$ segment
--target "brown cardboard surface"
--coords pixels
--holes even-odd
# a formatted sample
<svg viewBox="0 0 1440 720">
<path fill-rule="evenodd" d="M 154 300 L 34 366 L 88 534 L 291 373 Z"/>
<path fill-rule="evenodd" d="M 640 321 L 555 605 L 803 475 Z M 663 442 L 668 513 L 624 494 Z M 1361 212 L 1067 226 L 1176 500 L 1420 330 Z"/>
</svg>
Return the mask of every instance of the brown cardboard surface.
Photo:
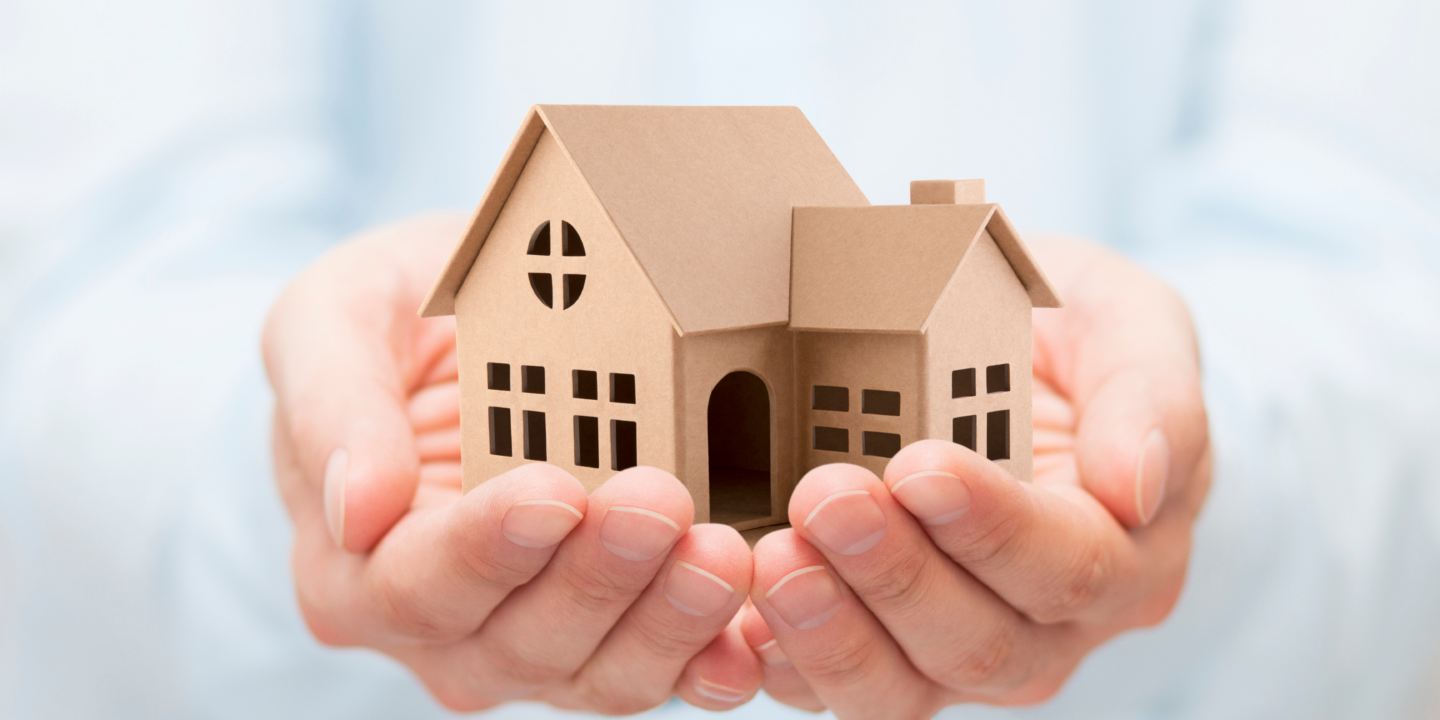
<svg viewBox="0 0 1440 720">
<path fill-rule="evenodd" d="M 455 298 L 460 371 L 463 482 L 466 489 L 530 460 L 523 458 L 522 410 L 546 413 L 547 461 L 565 469 L 592 491 L 612 475 L 609 421 L 629 421 L 637 423 L 637 462 L 677 473 L 679 452 L 676 412 L 675 334 L 667 314 L 593 195 L 550 133 L 543 132 Z M 544 306 L 529 286 L 529 272 L 586 275 L 586 282 L 578 301 L 568 309 Z M 574 416 L 596 417 L 600 433 L 598 469 L 575 465 Z M 487 407 L 510 408 L 514 450 L 510 458 L 490 454 Z M 607 391 L 609 373 L 635 375 L 636 403 L 611 402 Z M 573 398 L 571 370 L 596 371 L 599 388 L 597 400 Z M 586 254 L 581 258 L 561 255 L 560 229 L 565 221 L 580 234 Z M 534 229 L 547 220 L 553 229 L 550 256 L 526 254 Z M 510 364 L 511 388 L 507 391 L 488 389 L 486 367 L 490 361 Z M 545 367 L 545 393 L 522 392 L 520 374 L 522 365 Z"/>
<path fill-rule="evenodd" d="M 985 191 L 985 181 L 981 179 L 968 179 L 966 180 L 932 180 L 912 181 L 910 187 L 911 205 L 926 204 L 986 204 Z"/>
<path fill-rule="evenodd" d="M 791 327 L 798 330 L 892 332 L 919 333 L 938 298 L 952 277 L 971 242 L 982 230 L 994 207 L 989 205 L 924 205 L 847 208 L 796 207 L 794 214 Z"/>
<path fill-rule="evenodd" d="M 790 209 L 796 205 L 863 206 L 869 203 L 805 117 L 794 107 L 676 107 L 543 105 L 534 109 L 585 179 L 665 303 L 680 334 L 783 324 L 789 319 Z M 491 206 L 507 195 L 506 185 L 532 131 L 529 116 L 476 214 L 476 221 L 437 283 L 422 312 L 427 315 L 443 314 L 484 237 Z"/>
<path fill-rule="evenodd" d="M 455 297 L 471 268 L 485 239 L 490 232 L 544 128 L 543 122 L 533 106 L 528 112 L 477 206 L 465 235 L 457 241 L 457 245 L 419 310 L 422 317 L 451 315 L 455 313 Z"/>
<path fill-rule="evenodd" d="M 987 437 L 985 422 L 987 412 L 1002 410 L 1010 411 L 1010 459 L 995 461 L 1020 480 L 1032 479 L 1032 405 L 1031 394 L 1032 346 L 1030 299 L 988 230 L 971 247 L 953 281 L 938 301 L 924 336 L 922 373 L 926 390 L 922 395 L 922 436 L 950 440 L 953 418 L 975 414 L 978 421 L 977 449 L 983 456 Z M 952 398 L 950 390 L 951 371 L 972 368 L 977 371 L 976 394 L 972 397 Z M 984 374 L 988 365 L 1010 364 L 1010 391 L 995 393 L 987 392 Z"/>
<path fill-rule="evenodd" d="M 591 491 L 615 473 L 612 422 L 635 423 L 636 462 L 676 473 L 696 502 L 696 521 L 721 520 L 755 537 L 786 522 L 790 495 L 804 471 L 829 462 L 852 462 L 882 475 L 889 458 L 864 452 L 865 432 L 898 436 L 901 446 L 923 438 L 950 439 L 953 417 L 976 414 L 979 446 L 984 451 L 987 412 L 1009 410 L 1010 457 L 998 462 L 1018 477 L 1031 478 L 1031 307 L 1058 307 L 1058 297 L 999 205 L 984 204 L 984 181 L 916 181 L 910 206 L 870 207 L 810 125 L 795 108 L 618 108 L 538 105 L 528 114 L 462 239 L 426 301 L 424 315 L 456 313 L 460 368 L 464 489 L 526 462 L 525 428 L 545 429 L 546 460 L 574 474 Z M 950 371 L 1009 364 L 1010 390 L 951 399 Z M 490 407 L 509 411 L 510 456 L 491 454 Z M 846 388 L 847 410 L 818 409 L 811 404 L 815 385 Z M 815 448 L 817 426 L 843 432 L 849 447 L 842 451 Z M 608 393 L 612 372 L 634 377 L 634 403 Z M 594 372 L 597 397 L 574 397 L 572 371 Z M 524 366 L 544 368 L 544 392 L 526 392 L 521 380 Z M 487 363 L 509 364 L 509 389 L 489 387 Z M 550 253 L 527 253 L 538 226 L 550 223 Z M 562 253 L 562 227 L 579 233 L 585 254 Z M 598 467 L 584 464 L 576 447 L 596 439 Z M 549 305 L 538 297 L 531 278 L 552 289 Z M 879 402 L 865 412 L 864 392 L 877 390 Z"/>
<path fill-rule="evenodd" d="M 769 511 L 765 517 L 749 518 L 734 525 L 738 528 L 761 527 L 785 521 L 789 498 L 798 479 L 792 439 L 795 435 L 794 394 L 794 334 L 783 327 L 768 327 L 699 335 L 687 335 L 679 341 L 681 405 L 677 412 L 684 439 L 680 476 L 696 499 L 696 522 L 711 521 L 709 417 L 707 411 L 717 384 L 730 373 L 740 371 L 752 373 L 764 382 L 769 392 L 770 428 L 770 474 Z"/>
<path fill-rule="evenodd" d="M 821 465 L 839 462 L 861 465 L 882 477 L 888 458 L 863 454 L 863 433 L 867 431 L 899 434 L 902 446 L 928 436 L 922 434 L 922 397 L 925 393 L 921 371 L 923 341 L 921 336 L 912 334 L 796 332 L 796 402 L 798 426 L 795 439 L 801 474 Z M 899 392 L 901 401 L 899 416 L 862 413 L 862 392 L 867 389 Z M 812 388 L 816 385 L 847 388 L 850 407 L 845 411 L 812 409 Z M 815 426 L 843 429 L 847 432 L 849 447 L 845 452 L 814 449 L 813 439 Z"/>
</svg>

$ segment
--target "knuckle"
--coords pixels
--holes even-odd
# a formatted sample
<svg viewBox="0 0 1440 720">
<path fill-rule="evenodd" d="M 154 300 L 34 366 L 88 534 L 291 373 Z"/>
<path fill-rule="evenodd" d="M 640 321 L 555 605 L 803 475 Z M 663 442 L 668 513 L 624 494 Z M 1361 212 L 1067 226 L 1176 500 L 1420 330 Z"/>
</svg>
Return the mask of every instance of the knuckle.
<svg viewBox="0 0 1440 720">
<path fill-rule="evenodd" d="M 622 580 L 603 572 L 582 569 L 569 575 L 568 581 L 564 586 L 572 605 L 584 608 L 600 608 L 629 603 L 638 592 Z"/>
<path fill-rule="evenodd" d="M 537 570 L 514 563 L 500 555 L 491 553 L 487 547 L 477 547 L 473 545 L 460 550 L 458 554 L 465 570 L 471 578 L 481 583 L 510 588 L 517 587 L 530 581 Z"/>
<path fill-rule="evenodd" d="M 1004 513 L 988 526 L 961 542 L 956 559 L 963 564 L 970 565 L 986 566 L 1004 562 L 1015 555 L 1024 524 L 1023 513 L 1017 509 Z"/>
<path fill-rule="evenodd" d="M 570 677 L 573 671 L 553 659 L 531 654 L 524 650 L 524 646 L 507 643 L 498 643 L 493 649 L 493 662 L 487 663 L 498 674 L 502 675 L 508 684 L 528 688 L 538 688 L 554 684 Z"/>
<path fill-rule="evenodd" d="M 1002 623 L 991 629 L 979 642 L 961 650 L 944 671 L 943 678 L 938 678 L 943 684 L 957 689 L 978 688 L 995 689 L 1018 684 L 1010 678 L 1018 641 L 1017 632 L 1011 625 Z"/>
<path fill-rule="evenodd" d="M 864 679 L 873 672 L 877 661 L 873 644 L 864 642 L 843 641 L 837 644 L 813 654 L 805 664 L 803 674 L 813 687 L 846 687 Z"/>
<path fill-rule="evenodd" d="M 924 581 L 929 560 L 924 551 L 929 546 L 916 546 L 905 551 L 903 555 L 877 569 L 875 573 L 854 589 L 871 607 L 884 608 L 891 612 L 903 614 L 917 607 L 923 606 L 926 594 Z"/>
<path fill-rule="evenodd" d="M 1054 623 L 1072 619 L 1089 609 L 1100 595 L 1110 575 L 1107 559 L 1099 547 L 1091 543 L 1061 575 L 1052 591 L 1044 593 L 1041 601 L 1027 613 L 1035 621 L 1044 624 Z"/>
<path fill-rule="evenodd" d="M 586 683 L 579 693 L 589 709 L 600 714 L 616 716 L 637 714 L 659 706 L 670 699 L 671 693 L 669 687 L 637 687 L 635 683 Z"/>
<path fill-rule="evenodd" d="M 427 641 L 437 641 L 451 639 L 448 632 L 438 622 L 434 612 L 417 599 L 412 589 L 392 579 L 384 579 L 378 583 L 378 594 L 382 613 L 386 625 L 396 632 L 404 636 Z"/>
</svg>

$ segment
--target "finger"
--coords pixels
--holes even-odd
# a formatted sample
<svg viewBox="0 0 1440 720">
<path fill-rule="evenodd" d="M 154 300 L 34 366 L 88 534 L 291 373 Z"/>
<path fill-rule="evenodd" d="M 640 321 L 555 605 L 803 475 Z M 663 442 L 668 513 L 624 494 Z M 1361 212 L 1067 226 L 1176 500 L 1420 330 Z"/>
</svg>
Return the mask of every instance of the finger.
<svg viewBox="0 0 1440 720">
<path fill-rule="evenodd" d="M 294 444 L 296 463 L 302 472 L 295 479 L 319 490 L 323 483 L 325 518 L 337 543 L 351 552 L 366 552 L 410 507 L 418 477 L 419 461 L 406 411 L 406 396 L 419 359 L 410 357 L 415 336 L 445 337 L 446 322 L 420 321 L 413 315 L 425 288 L 419 259 L 432 260 L 423 248 L 435 246 L 434 237 L 454 237 L 458 224 L 454 218 L 436 217 L 385 231 L 336 250 L 308 269 L 280 297 L 267 320 L 263 341 L 265 364 Z M 411 253 L 384 253 L 385 247 L 402 242 L 413 248 Z"/>
<path fill-rule="evenodd" d="M 1079 412 L 1076 441 L 1076 458 L 1082 484 L 1127 527 L 1138 527 L 1154 519 L 1167 495 L 1183 490 L 1176 486 L 1189 477 L 1209 441 L 1199 379 L 1198 351 L 1189 316 L 1182 299 L 1161 281 L 1106 250 L 1095 247 L 1041 243 L 1041 256 L 1068 253 L 1085 257 L 1056 258 L 1055 267 L 1084 267 L 1087 271 L 1059 275 L 1067 307 L 1035 312 L 1035 373 L 1051 380 L 1059 392 L 1073 400 Z"/>
<path fill-rule="evenodd" d="M 812 712 L 819 712 L 825 710 L 825 705 L 789 659 L 759 612 L 752 603 L 747 603 L 736 617 L 745 640 L 764 668 L 764 687 L 768 695 L 780 703 Z"/>
<path fill-rule="evenodd" d="M 675 546 L 661 571 L 622 617 L 571 681 L 568 692 L 579 700 L 574 704 L 609 714 L 631 714 L 657 706 L 673 696 L 677 681 L 690 660 L 720 635 L 748 595 L 752 568 L 748 546 L 736 531 L 726 526 L 706 524 L 693 527 Z M 727 676 L 697 677 L 705 683 L 689 689 L 714 703 L 743 703 L 759 686 L 758 662 L 753 680 L 737 685 Z"/>
<path fill-rule="evenodd" d="M 639 467 L 617 473 L 591 495 L 586 517 L 559 548 L 549 565 L 531 582 L 511 594 L 473 638 L 457 644 L 443 661 L 459 671 L 456 681 L 478 697 L 504 700 L 527 696 L 541 688 L 572 677 L 662 567 L 673 544 L 688 530 L 693 518 L 693 502 L 682 484 L 669 474 L 655 468 Z"/>
<path fill-rule="evenodd" d="M 754 548 L 755 572 L 751 600 L 796 669 L 823 704 L 840 717 L 929 717 L 940 705 L 939 689 L 919 673 L 885 629 L 854 594 L 848 590 L 822 555 L 793 530 L 781 530 L 763 537 Z"/>
<path fill-rule="evenodd" d="M 560 542 L 580 523 L 588 503 L 580 483 L 561 469 L 538 463 L 519 467 L 494 478 L 447 504 L 416 510 L 399 523 L 369 557 L 358 576 L 335 575 L 324 596 L 312 598 L 328 607 L 328 615 L 345 622 L 352 635 L 372 645 L 454 641 L 476 631 L 496 606 L 517 587 L 530 581 L 544 568 Z"/>
<path fill-rule="evenodd" d="M 1037 622 L 1050 623 L 1080 618 L 1107 619 L 1128 608 L 1134 596 L 1141 563 L 1133 540 L 1106 509 L 1084 491 L 1072 486 L 1045 487 L 1017 481 L 998 466 L 960 444 L 928 439 L 906 447 L 890 460 L 885 472 L 885 484 L 893 497 L 917 519 L 935 546 L 1015 608 Z"/>
<path fill-rule="evenodd" d="M 913 517 L 893 499 L 878 478 L 862 467 L 836 463 L 811 470 L 800 482 L 790 500 L 790 519 L 797 532 L 819 550 L 925 676 L 950 688 L 997 694 L 1012 691 L 1041 675 L 1046 666 L 1043 632 L 949 559 L 933 545 Z"/>
<path fill-rule="evenodd" d="M 460 422 L 460 413 L 459 408 L 460 394 L 458 381 L 450 381 L 425 386 L 409 398 L 407 409 L 408 416 L 415 433 L 421 434 L 458 427 Z"/>
<path fill-rule="evenodd" d="M 761 688 L 764 678 L 760 662 L 747 645 L 740 628 L 740 616 L 737 614 L 718 637 L 690 660 L 675 687 L 675 693 L 689 704 L 711 711 L 731 710 L 750 701 Z"/>
</svg>

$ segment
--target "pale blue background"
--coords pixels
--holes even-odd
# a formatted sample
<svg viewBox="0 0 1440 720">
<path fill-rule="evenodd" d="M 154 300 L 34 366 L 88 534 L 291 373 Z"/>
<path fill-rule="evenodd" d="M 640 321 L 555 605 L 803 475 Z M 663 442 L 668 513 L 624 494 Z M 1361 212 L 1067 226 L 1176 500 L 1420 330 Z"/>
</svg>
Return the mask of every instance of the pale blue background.
<svg viewBox="0 0 1440 720">
<path fill-rule="evenodd" d="M 1057 230 L 1096 236 L 1162 271 L 1186 292 L 1200 327 L 1217 452 L 1217 484 L 1198 532 L 1191 582 L 1174 616 L 1158 630 L 1128 634 L 1093 655 L 1053 704 L 1018 714 L 1060 718 L 1380 718 L 1438 714 L 1430 686 L 1440 672 L 1440 130 L 1440 4 L 1416 2 L 1168 2 L 762 3 L 128 2 L 0 1 L 0 621 L 0 715 L 17 718 L 418 717 L 442 714 L 404 670 L 372 652 L 324 650 L 308 637 L 295 610 L 287 564 L 289 529 L 270 477 L 267 448 L 269 398 L 257 356 L 257 332 L 271 297 L 301 265 L 350 232 L 429 208 L 473 207 L 529 103 L 795 104 L 802 108 L 874 203 L 905 203 L 912 178 L 981 177 L 1024 231 Z M 769 702 L 740 713 L 782 714 Z M 1006 715 L 976 708 L 957 717 Z"/>
</svg>

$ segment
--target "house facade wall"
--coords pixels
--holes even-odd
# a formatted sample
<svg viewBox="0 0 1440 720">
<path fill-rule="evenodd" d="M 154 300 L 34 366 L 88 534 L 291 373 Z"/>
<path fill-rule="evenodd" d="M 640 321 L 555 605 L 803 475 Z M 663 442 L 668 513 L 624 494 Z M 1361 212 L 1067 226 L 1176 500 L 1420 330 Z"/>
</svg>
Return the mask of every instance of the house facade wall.
<svg viewBox="0 0 1440 720">
<path fill-rule="evenodd" d="M 635 423 L 635 461 L 676 473 L 678 469 L 676 334 L 662 303 L 586 184 L 547 130 L 540 138 L 457 295 L 456 316 L 460 368 L 463 476 L 466 489 L 515 467 L 540 459 L 526 459 L 526 412 L 543 414 L 544 460 L 573 473 L 590 492 L 615 473 L 616 442 L 624 440 L 625 429 L 612 423 Z M 580 428 L 587 422 L 595 428 L 596 468 L 578 464 L 577 446 L 587 443 Z M 562 222 L 570 222 L 582 240 L 585 256 L 562 255 Z M 527 255 L 534 230 L 550 221 L 550 255 Z M 529 273 L 552 276 L 553 307 L 546 307 L 532 288 Z M 564 275 L 584 275 L 584 285 L 574 306 L 564 309 Z M 619 375 L 623 397 L 625 375 L 634 377 L 634 403 L 622 402 L 611 396 L 611 374 Z M 596 398 L 577 398 L 573 372 L 594 372 Z M 525 392 L 524 367 L 543 368 L 544 392 Z M 508 365 L 509 389 L 491 389 L 489 363 Z M 492 431 L 509 427 L 510 455 L 492 453 Z M 492 408 L 508 411 L 508 423 L 492 425 Z"/>
<path fill-rule="evenodd" d="M 1018 479 L 1032 480 L 1032 312 L 1030 298 L 987 230 L 973 244 L 951 284 L 936 305 L 923 338 L 923 372 L 926 403 L 922 419 L 924 437 L 955 440 L 956 419 L 974 418 L 974 449 L 987 456 L 991 437 L 991 414 L 1003 413 L 1008 436 L 1006 457 L 994 460 Z M 955 371 L 974 372 L 974 394 L 952 397 Z M 987 381 L 987 368 L 1007 365 L 1008 390 L 998 390 Z"/>
<path fill-rule="evenodd" d="M 681 456 L 678 476 L 691 491 L 696 503 L 696 522 L 708 522 L 710 518 L 710 492 L 707 408 L 716 385 L 729 373 L 740 371 L 752 373 L 764 382 L 769 393 L 770 409 L 770 445 L 771 515 L 767 518 L 746 523 L 745 527 L 761 527 L 785 521 L 789 498 L 798 479 L 795 456 L 794 367 L 795 335 L 783 326 L 777 326 L 680 337 L 678 347 L 680 387 Z"/>
<path fill-rule="evenodd" d="M 797 438 L 798 476 L 823 464 L 842 462 L 860 465 L 882 476 L 889 457 L 887 448 L 902 447 L 922 437 L 922 337 L 917 334 L 896 334 L 795 332 Z M 816 408 L 816 387 L 844 389 L 845 410 Z M 891 410 L 885 403 L 895 397 L 882 393 L 898 393 L 898 415 L 881 414 L 875 410 Z M 838 390 L 822 390 L 822 401 L 840 395 Z M 837 447 L 830 441 L 843 435 L 844 449 L 823 449 Z M 867 391 L 873 392 L 871 412 L 865 407 Z"/>
</svg>

